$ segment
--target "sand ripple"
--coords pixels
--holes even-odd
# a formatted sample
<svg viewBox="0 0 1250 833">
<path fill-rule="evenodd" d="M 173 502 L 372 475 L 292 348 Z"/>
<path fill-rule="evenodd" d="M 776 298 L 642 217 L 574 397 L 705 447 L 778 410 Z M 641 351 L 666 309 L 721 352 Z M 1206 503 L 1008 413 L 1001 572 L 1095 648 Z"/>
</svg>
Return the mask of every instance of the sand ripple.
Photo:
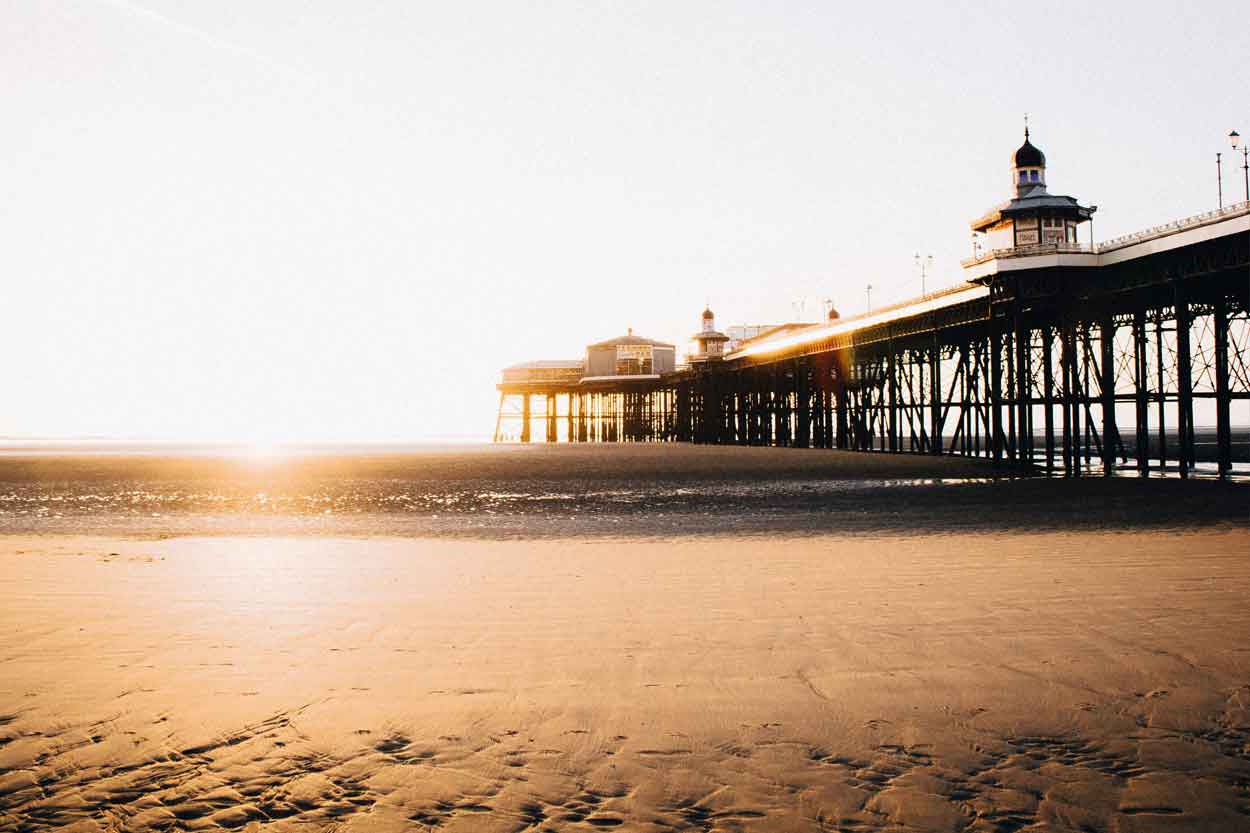
<svg viewBox="0 0 1250 833">
<path fill-rule="evenodd" d="M 778 724 L 739 727 L 733 742 L 711 745 L 692 739 L 660 749 L 627 737 L 583 730 L 552 735 L 552 726 L 518 729 L 473 727 L 464 735 L 420 736 L 395 729 L 356 729 L 349 738 L 308 730 L 304 717 L 344 717 L 324 705 L 283 712 L 190 747 L 163 744 L 155 727 L 113 735 L 118 723 L 36 727 L 20 716 L 6 716 L 5 742 L 38 753 L 26 759 L 9 750 L 0 784 L 0 831 L 95 830 L 575 830 L 618 827 L 630 830 L 948 830 L 952 831 L 1221 829 L 1244 830 L 1250 823 L 1250 736 L 1244 727 L 1197 734 L 1144 727 L 1130 737 L 1109 741 L 1072 733 L 1061 736 L 1003 736 L 977 732 L 973 743 L 956 743 L 957 732 L 942 732 L 939 743 L 883 743 L 848 755 L 806 742 Z M 1148 699 L 1111 705 L 1149 719 Z M 1249 687 L 1230 693 L 1230 703 L 1242 703 Z"/>
</svg>

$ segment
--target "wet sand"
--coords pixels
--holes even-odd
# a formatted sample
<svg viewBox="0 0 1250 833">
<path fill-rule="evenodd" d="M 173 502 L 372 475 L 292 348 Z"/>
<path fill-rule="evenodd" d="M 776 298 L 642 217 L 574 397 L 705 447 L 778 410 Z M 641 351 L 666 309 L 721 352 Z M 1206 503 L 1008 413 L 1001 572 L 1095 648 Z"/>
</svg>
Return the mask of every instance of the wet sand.
<svg viewBox="0 0 1250 833">
<path fill-rule="evenodd" d="M 637 500 L 590 502 L 595 521 L 551 516 L 550 499 L 498 503 L 499 524 L 463 529 L 480 509 L 445 510 L 388 506 L 378 495 L 486 493 L 472 484 L 512 479 L 512 494 L 630 493 L 655 462 L 651 448 L 564 457 L 554 448 L 528 458 L 556 470 L 526 483 L 490 454 L 473 464 L 503 468 L 444 479 L 427 459 L 285 463 L 241 484 L 236 463 L 207 462 L 208 475 L 166 460 L 0 464 L 0 493 L 37 497 L 29 509 L 92 493 L 74 512 L 5 511 L 0 549 L 0 830 L 740 830 L 1250 830 L 1250 532 L 1245 487 L 1214 483 L 1001 481 L 977 463 L 761 449 L 667 449 L 701 467 L 711 498 L 678 462 L 652 476 L 663 489 L 695 491 L 662 504 L 679 521 L 661 532 Z M 245 493 L 259 484 L 286 502 L 280 510 L 164 499 L 163 517 L 118 512 L 111 495 L 128 494 L 145 509 L 152 495 Z M 751 502 L 725 504 L 724 486 L 738 479 L 764 485 Z M 344 517 L 294 509 L 314 494 L 332 496 Z"/>
<path fill-rule="evenodd" d="M 1249 519 L 1250 485 L 1206 481 L 1196 485 L 1176 479 L 1103 478 L 1099 474 L 1072 480 L 1014 476 L 981 460 L 778 448 L 622 444 L 565 446 L 454 446 L 388 453 L 312 453 L 283 458 L 194 454 L 0 455 L 0 534 L 236 535 L 240 534 L 391 535 L 447 538 L 664 537 L 694 534 L 906 534 L 969 531 L 1173 528 Z"/>
</svg>

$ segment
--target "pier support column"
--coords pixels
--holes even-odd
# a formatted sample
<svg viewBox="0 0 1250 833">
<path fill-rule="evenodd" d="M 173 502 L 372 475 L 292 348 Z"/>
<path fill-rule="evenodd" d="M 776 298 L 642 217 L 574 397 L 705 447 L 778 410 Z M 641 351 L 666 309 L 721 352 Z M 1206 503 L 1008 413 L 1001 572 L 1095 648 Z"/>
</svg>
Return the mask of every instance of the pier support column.
<svg viewBox="0 0 1250 833">
<path fill-rule="evenodd" d="M 1166 401 L 1164 367 L 1164 357 L 1162 312 L 1158 311 L 1155 325 L 1156 345 L 1157 395 L 1157 406 L 1160 470 L 1161 474 L 1166 471 L 1167 449 L 1166 424 L 1166 416 L 1165 407 Z"/>
<path fill-rule="evenodd" d="M 1070 372 L 1072 420 L 1071 425 L 1074 473 L 1081 477 L 1085 470 L 1082 460 L 1082 425 L 1087 436 L 1089 427 L 1083 420 L 1083 410 L 1087 404 L 1086 390 L 1084 384 L 1088 382 L 1088 373 L 1082 374 L 1082 370 L 1085 366 L 1084 339 L 1088 327 L 1082 322 L 1077 322 L 1071 332 L 1071 368 Z M 1088 463 L 1088 447 L 1085 448 L 1085 456 Z"/>
<path fill-rule="evenodd" d="M 1231 400 L 1229 380 L 1229 338 L 1226 296 L 1222 292 L 1215 304 L 1214 315 L 1216 394 L 1217 452 L 1218 468 L 1221 478 L 1226 478 L 1231 474 L 1232 464 L 1231 421 L 1230 408 Z"/>
<path fill-rule="evenodd" d="M 943 453 L 943 437 L 941 363 L 941 349 L 938 337 L 935 330 L 929 356 L 929 367 L 930 431 L 929 450 L 931 454 L 939 455 Z"/>
<path fill-rule="evenodd" d="M 763 444 L 769 446 L 774 445 L 775 439 L 779 434 L 780 424 L 779 406 L 777 394 L 778 386 L 777 373 L 775 365 L 770 365 L 766 375 L 767 386 L 763 393 L 766 404 L 766 413 L 764 423 L 764 431 Z"/>
<path fill-rule="evenodd" d="M 1093 400 L 1091 388 L 1092 345 L 1091 347 L 1092 325 L 1083 323 L 1081 330 L 1081 340 L 1078 354 L 1082 363 L 1082 404 L 1085 419 L 1084 450 L 1085 455 L 1084 462 L 1087 469 L 1092 467 L 1094 443 L 1099 431 L 1094 425 L 1091 405 Z"/>
<path fill-rule="evenodd" d="M 1182 283 L 1177 279 L 1175 285 L 1176 352 L 1178 385 L 1178 406 L 1179 462 L 1181 476 L 1186 479 L 1194 464 L 1192 378 L 1190 344 L 1190 311 Z"/>
<path fill-rule="evenodd" d="M 836 419 L 836 427 L 835 446 L 840 449 L 848 449 L 850 445 L 848 410 L 849 410 L 849 398 L 846 388 L 846 381 L 840 369 L 834 387 Z M 839 364 L 840 368 L 847 366 L 845 364 Z"/>
<path fill-rule="evenodd" d="M 1079 467 L 1076 449 L 1073 442 L 1075 430 L 1072 417 L 1076 410 L 1074 387 L 1076 373 L 1074 352 L 1075 336 L 1071 322 L 1064 321 L 1061 328 L 1061 377 L 1062 437 L 1063 459 L 1065 474 L 1071 476 L 1076 475 Z"/>
<path fill-rule="evenodd" d="M 1018 379 L 1015 357 L 1014 325 L 1003 332 L 1002 351 L 1005 357 L 1006 371 L 1003 380 L 1003 406 L 1006 412 L 1007 425 L 1004 434 L 1005 457 L 1013 462 L 1019 462 L 1020 442 L 1017 431 L 1016 390 Z"/>
<path fill-rule="evenodd" d="M 696 441 L 700 443 L 714 443 L 718 440 L 716 428 L 719 415 L 714 373 L 700 372 L 697 376 L 695 382 L 699 393 L 698 397 L 699 407 L 696 432 Z"/>
<path fill-rule="evenodd" d="M 691 386 L 689 382 L 683 382 L 678 385 L 677 390 L 676 412 L 677 424 L 677 440 L 683 442 L 691 442 Z"/>
<path fill-rule="evenodd" d="M 529 443 L 531 440 L 531 397 L 529 393 L 525 393 L 521 395 L 522 403 L 522 421 L 520 439 L 521 443 Z"/>
<path fill-rule="evenodd" d="M 751 441 L 746 432 L 747 405 L 745 377 L 744 370 L 734 370 L 734 420 L 736 427 L 734 434 L 735 442 L 740 445 L 749 445 Z"/>
<path fill-rule="evenodd" d="M 835 366 L 836 356 L 830 356 L 828 363 L 821 368 L 822 409 L 823 411 L 822 422 L 823 427 L 822 442 L 822 448 L 836 448 L 836 435 L 835 396 L 834 392 L 835 378 Z"/>
<path fill-rule="evenodd" d="M 1100 378 L 1102 421 L 1102 459 L 1104 476 L 1110 476 L 1114 473 L 1115 463 L 1115 449 L 1112 439 L 1118 437 L 1115 409 L 1115 381 L 1114 348 L 1115 327 L 1113 317 L 1105 312 L 1100 323 Z"/>
<path fill-rule="evenodd" d="M 890 452 L 898 452 L 902 449 L 899 440 L 898 406 L 897 363 L 896 351 L 892 339 L 887 345 L 887 361 L 886 365 L 887 383 L 887 398 L 888 418 L 887 422 L 888 438 L 886 446 Z"/>
<path fill-rule="evenodd" d="M 1041 330 L 1043 357 L 1043 394 L 1046 472 L 1050 474 L 1054 472 L 1055 449 L 1054 422 L 1053 408 L 1054 404 L 1053 345 L 1056 331 L 1053 327 L 1044 326 Z"/>
<path fill-rule="evenodd" d="M 830 369 L 825 367 L 822 382 L 822 448 L 835 448 L 834 408 L 833 403 L 832 378 Z"/>
<path fill-rule="evenodd" d="M 991 414 L 990 429 L 992 436 L 990 446 L 993 461 L 997 464 L 1002 462 L 1003 455 L 1002 394 L 1001 381 L 1002 369 L 1001 365 L 1002 339 L 996 321 L 990 321 L 991 332 L 989 346 L 991 352 L 990 359 L 990 384 L 989 389 Z"/>
<path fill-rule="evenodd" d="M 806 360 L 798 359 L 794 363 L 795 392 L 797 409 L 796 422 L 796 430 L 793 445 L 800 448 L 811 447 L 811 397 L 809 381 L 809 371 Z"/>
<path fill-rule="evenodd" d="M 1034 449 L 1032 397 L 1031 330 L 1024 320 L 1023 314 L 1017 306 L 1015 317 L 1014 338 L 1015 356 L 1014 369 L 1016 377 L 1015 389 L 1016 403 L 1016 450 L 1018 463 L 1032 468 L 1034 464 Z"/>
<path fill-rule="evenodd" d="M 1149 470 L 1149 418 L 1148 395 L 1148 359 L 1145 308 L 1135 309 L 1133 323 L 1134 353 L 1135 449 L 1137 471 L 1145 476 Z"/>
</svg>

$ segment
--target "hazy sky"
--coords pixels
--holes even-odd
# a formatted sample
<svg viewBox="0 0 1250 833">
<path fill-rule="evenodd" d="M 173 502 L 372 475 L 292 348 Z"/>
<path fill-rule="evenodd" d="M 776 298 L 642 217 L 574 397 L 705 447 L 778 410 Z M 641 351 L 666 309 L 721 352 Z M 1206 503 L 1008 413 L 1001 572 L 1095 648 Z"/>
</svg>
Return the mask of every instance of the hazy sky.
<svg viewBox="0 0 1250 833">
<path fill-rule="evenodd" d="M 863 311 L 869 281 L 875 306 L 919 291 L 913 252 L 936 256 L 929 286 L 960 281 L 958 260 L 970 252 L 968 221 L 1009 195 L 1009 160 L 1028 110 L 1036 143 L 1047 153 L 1049 189 L 1099 205 L 1094 233 L 1101 239 L 1216 207 L 1215 158 L 1231 128 L 1250 137 L 1250 37 L 1243 7 L 1228 3 L 872 3 L 760 2 L 476 3 L 154 0 L 3 0 L 1 4 L 0 257 L 4 291 L 0 435 L 99 435 L 209 439 L 414 439 L 437 434 L 490 435 L 500 366 L 534 358 L 579 357 L 583 345 L 626 330 L 684 343 L 709 299 L 721 325 L 789 320 L 799 299 L 812 319 L 828 297 L 846 314 Z M 1242 177 L 1225 156 L 1225 198 L 1243 199 Z"/>
</svg>

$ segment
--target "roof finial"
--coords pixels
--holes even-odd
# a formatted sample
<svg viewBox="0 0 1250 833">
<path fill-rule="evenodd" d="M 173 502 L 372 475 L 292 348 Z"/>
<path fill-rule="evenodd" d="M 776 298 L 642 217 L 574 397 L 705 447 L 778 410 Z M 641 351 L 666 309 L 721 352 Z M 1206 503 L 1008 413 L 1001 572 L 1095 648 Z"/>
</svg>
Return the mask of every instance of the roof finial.
<svg viewBox="0 0 1250 833">
<path fill-rule="evenodd" d="M 1026 142 L 1029 138 L 1029 114 L 1026 112 L 1024 115 L 1024 123 L 1025 127 L 1024 134 Z"/>
</svg>

